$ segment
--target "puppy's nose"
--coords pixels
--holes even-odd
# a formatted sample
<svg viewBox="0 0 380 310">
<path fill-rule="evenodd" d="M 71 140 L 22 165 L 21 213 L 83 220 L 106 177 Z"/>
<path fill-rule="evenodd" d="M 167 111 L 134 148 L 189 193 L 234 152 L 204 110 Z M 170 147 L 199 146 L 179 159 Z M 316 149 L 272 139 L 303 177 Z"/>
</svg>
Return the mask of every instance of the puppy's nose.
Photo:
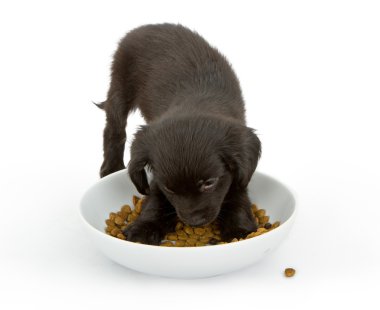
<svg viewBox="0 0 380 310">
<path fill-rule="evenodd" d="M 185 221 L 188 225 L 197 227 L 198 226 L 202 226 L 208 224 L 208 220 L 204 215 L 200 214 L 195 214 L 193 215 Z"/>
</svg>

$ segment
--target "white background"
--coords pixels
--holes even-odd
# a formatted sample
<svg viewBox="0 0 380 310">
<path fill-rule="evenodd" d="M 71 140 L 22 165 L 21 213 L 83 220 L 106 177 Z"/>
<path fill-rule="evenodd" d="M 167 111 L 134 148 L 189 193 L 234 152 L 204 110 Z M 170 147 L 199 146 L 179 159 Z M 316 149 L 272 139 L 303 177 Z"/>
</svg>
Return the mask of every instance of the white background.
<svg viewBox="0 0 380 310">
<path fill-rule="evenodd" d="M 378 1 L 192 1 L 61 1 L 2 1 L 0 5 L 0 189 L 1 193 L 0 256 L 0 308 L 16 309 L 26 306 L 32 309 L 56 308 L 87 309 L 161 308 L 170 309 L 212 309 L 224 306 L 236 309 L 317 309 L 351 307 L 379 307 L 380 249 L 379 159 L 380 51 L 380 10 Z M 145 275 L 117 266 L 97 251 L 83 233 L 78 216 L 78 203 L 84 191 L 97 180 L 102 157 L 102 132 L 106 117 L 90 101 L 104 101 L 108 87 L 110 61 L 118 41 L 127 31 L 143 23 L 178 22 L 196 30 L 228 57 L 240 79 L 246 102 L 248 125 L 257 129 L 263 144 L 263 155 L 258 169 L 279 178 L 297 191 L 299 212 L 293 232 L 278 251 L 257 265 L 228 275 L 198 280 L 174 280 Z M 137 124 L 144 123 L 137 113 L 130 117 L 128 128 L 128 147 Z M 297 268 L 297 275 L 291 279 L 283 278 L 282 271 L 289 266 Z"/>
</svg>

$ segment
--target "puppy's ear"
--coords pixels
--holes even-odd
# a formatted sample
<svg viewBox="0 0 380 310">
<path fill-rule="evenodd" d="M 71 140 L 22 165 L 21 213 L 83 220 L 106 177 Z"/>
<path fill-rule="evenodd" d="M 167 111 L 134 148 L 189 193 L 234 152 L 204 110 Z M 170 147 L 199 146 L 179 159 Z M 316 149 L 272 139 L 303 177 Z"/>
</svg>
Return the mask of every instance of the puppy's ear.
<svg viewBox="0 0 380 310">
<path fill-rule="evenodd" d="M 257 166 L 258 161 L 261 155 L 261 143 L 259 139 L 252 128 L 240 125 L 232 125 L 227 132 L 223 143 L 221 155 L 223 160 L 232 174 L 237 185 L 242 188 L 246 188 Z"/>
<path fill-rule="evenodd" d="M 148 195 L 150 190 L 145 169 L 144 170 L 145 166 L 149 164 L 149 156 L 148 152 L 147 139 L 147 130 L 146 126 L 141 126 L 139 130 L 135 135 L 135 138 L 131 146 L 131 158 L 128 164 L 128 172 L 131 179 L 133 183 L 139 192 L 144 195 Z"/>
</svg>

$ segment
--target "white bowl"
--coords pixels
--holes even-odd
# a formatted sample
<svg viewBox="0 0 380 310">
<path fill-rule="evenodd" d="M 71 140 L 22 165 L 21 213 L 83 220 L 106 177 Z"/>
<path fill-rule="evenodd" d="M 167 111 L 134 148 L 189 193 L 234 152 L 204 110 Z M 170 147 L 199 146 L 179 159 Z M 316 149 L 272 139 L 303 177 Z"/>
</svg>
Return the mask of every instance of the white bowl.
<svg viewBox="0 0 380 310">
<path fill-rule="evenodd" d="M 259 236 L 246 240 L 227 244 L 199 247 L 164 247 L 139 244 L 111 237 L 104 232 L 106 218 L 108 218 L 110 212 L 118 211 L 122 205 L 127 203 L 131 205 L 132 197 L 137 192 L 125 169 L 102 178 L 86 192 L 80 203 L 80 213 L 86 231 L 97 247 L 112 260 L 124 266 L 141 272 L 168 277 L 183 278 L 192 278 L 207 277 L 234 271 L 248 266 L 261 259 L 277 247 L 287 236 L 294 221 L 295 207 L 295 198 L 291 191 L 281 183 L 273 178 L 259 172 L 255 173 L 248 187 L 250 197 L 253 203 L 266 210 L 272 222 L 278 220 L 282 223 L 278 228 Z"/>
</svg>

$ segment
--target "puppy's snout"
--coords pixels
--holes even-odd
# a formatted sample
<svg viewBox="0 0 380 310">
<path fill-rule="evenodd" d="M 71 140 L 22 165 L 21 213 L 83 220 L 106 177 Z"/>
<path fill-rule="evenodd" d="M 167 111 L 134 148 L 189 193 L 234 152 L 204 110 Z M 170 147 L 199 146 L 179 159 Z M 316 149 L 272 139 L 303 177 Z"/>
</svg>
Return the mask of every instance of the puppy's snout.
<svg viewBox="0 0 380 310">
<path fill-rule="evenodd" d="M 180 213 L 178 214 L 180 218 L 183 222 L 188 225 L 198 227 L 196 226 L 201 226 L 209 224 L 209 223 L 214 219 L 209 216 L 203 211 L 202 210 L 198 210 L 186 214 Z"/>
</svg>

